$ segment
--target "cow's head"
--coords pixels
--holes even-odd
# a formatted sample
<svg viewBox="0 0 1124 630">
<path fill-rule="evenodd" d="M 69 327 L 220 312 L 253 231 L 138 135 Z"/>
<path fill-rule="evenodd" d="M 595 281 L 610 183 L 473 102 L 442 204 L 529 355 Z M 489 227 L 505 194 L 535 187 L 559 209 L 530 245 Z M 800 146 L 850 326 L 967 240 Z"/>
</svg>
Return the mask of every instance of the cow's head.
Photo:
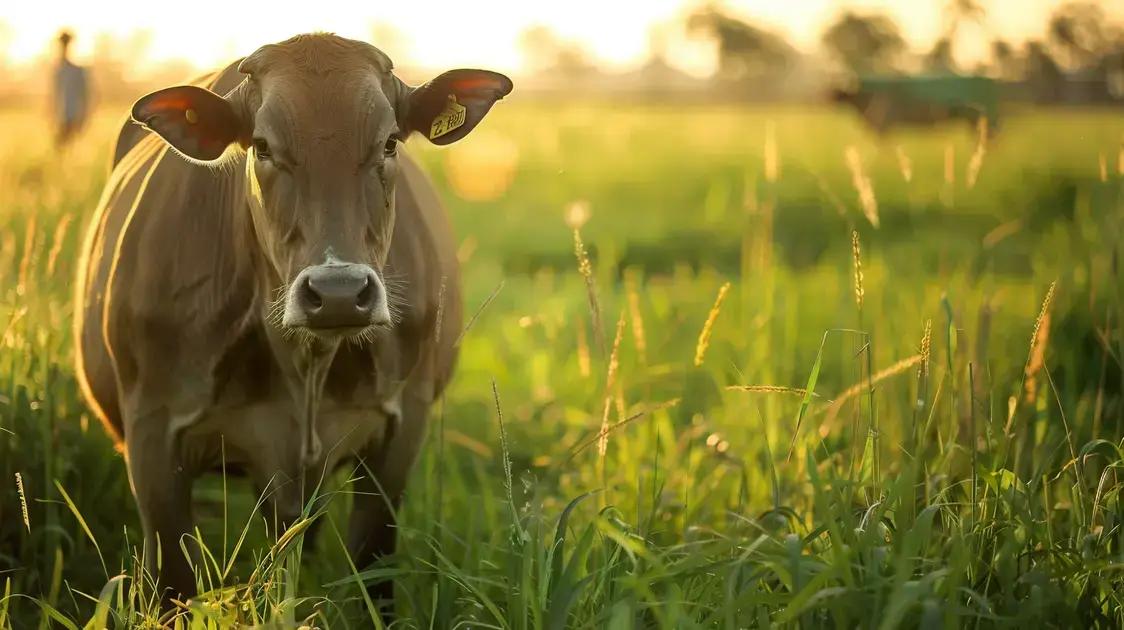
<svg viewBox="0 0 1124 630">
<path fill-rule="evenodd" d="M 391 324 L 391 310 L 383 274 L 394 223 L 394 188 L 399 168 L 399 144 L 415 131 L 441 146 L 467 136 L 495 103 L 513 89 L 509 78 L 486 70 L 452 70 L 417 88 L 407 86 L 393 74 L 391 60 L 372 45 L 325 34 L 299 36 L 258 50 L 242 61 L 238 69 L 248 77 L 225 97 L 194 85 L 168 88 L 143 97 L 133 106 L 132 118 L 150 128 L 187 159 L 207 164 L 236 163 L 245 150 L 246 196 L 266 283 L 278 289 L 278 323 L 288 329 L 304 329 L 322 338 L 352 337 Z"/>
</svg>

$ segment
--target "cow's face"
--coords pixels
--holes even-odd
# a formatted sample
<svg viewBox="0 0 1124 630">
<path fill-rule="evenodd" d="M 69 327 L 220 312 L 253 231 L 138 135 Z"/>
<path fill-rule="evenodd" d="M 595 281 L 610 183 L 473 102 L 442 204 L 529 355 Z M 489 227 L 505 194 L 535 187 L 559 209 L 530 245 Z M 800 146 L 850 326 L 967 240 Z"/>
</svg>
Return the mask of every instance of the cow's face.
<svg viewBox="0 0 1124 630">
<path fill-rule="evenodd" d="M 448 144 L 469 133 L 497 100 L 511 91 L 511 81 L 499 74 L 480 70 L 451 70 L 419 88 L 409 88 L 392 74 L 390 59 L 368 44 L 327 35 L 312 35 L 261 48 L 238 66 L 249 77 L 225 98 L 198 87 L 169 88 L 144 97 L 134 106 L 133 116 L 190 159 L 213 163 L 230 157 L 232 144 L 245 148 L 245 190 L 264 282 L 276 291 L 269 309 L 278 324 L 287 329 L 302 329 L 324 338 L 352 337 L 393 323 L 383 272 L 394 224 L 394 189 L 399 171 L 399 146 L 411 132 L 418 131 L 437 144 Z"/>
</svg>

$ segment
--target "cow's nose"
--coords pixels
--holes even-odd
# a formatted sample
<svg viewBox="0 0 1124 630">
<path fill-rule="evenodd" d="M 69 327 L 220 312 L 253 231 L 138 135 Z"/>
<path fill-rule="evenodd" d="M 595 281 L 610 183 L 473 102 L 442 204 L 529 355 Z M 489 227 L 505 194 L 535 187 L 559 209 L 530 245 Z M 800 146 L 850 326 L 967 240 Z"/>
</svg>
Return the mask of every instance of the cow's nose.
<svg viewBox="0 0 1124 630">
<path fill-rule="evenodd" d="M 353 264 L 329 264 L 306 268 L 297 278 L 294 298 L 296 310 L 302 313 L 305 327 L 315 329 L 350 328 L 364 328 L 371 325 L 387 325 L 390 321 L 385 292 L 377 275 L 369 266 Z"/>
</svg>

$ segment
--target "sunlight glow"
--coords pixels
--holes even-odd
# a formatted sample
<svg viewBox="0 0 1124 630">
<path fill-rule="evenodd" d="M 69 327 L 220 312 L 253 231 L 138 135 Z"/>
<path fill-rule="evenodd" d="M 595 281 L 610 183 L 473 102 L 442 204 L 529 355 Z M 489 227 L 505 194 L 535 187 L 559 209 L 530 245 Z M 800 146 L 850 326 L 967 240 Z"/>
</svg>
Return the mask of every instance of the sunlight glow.
<svg viewBox="0 0 1124 630">
<path fill-rule="evenodd" d="M 133 67 L 138 71 L 177 58 L 200 68 L 210 68 L 251 52 L 261 44 L 284 39 L 296 33 L 322 30 L 371 41 L 391 54 L 399 65 L 430 68 L 475 65 L 513 72 L 523 68 L 520 34 L 533 25 L 546 25 L 563 40 L 577 43 L 608 68 L 636 67 L 649 55 L 653 32 L 679 29 L 684 17 L 704 3 L 690 0 L 650 0 L 623 2 L 598 0 L 544 1 L 475 0 L 471 2 L 400 2 L 358 3 L 335 0 L 270 5 L 267 10 L 257 3 L 207 0 L 162 5 L 155 12 L 150 4 L 131 0 L 107 3 L 68 1 L 57 3 L 6 2 L 0 10 L 0 55 L 16 63 L 27 63 L 51 53 L 52 40 L 61 26 L 76 30 L 75 57 L 88 60 L 99 44 L 99 34 L 134 42 L 143 55 Z M 724 3 L 738 14 L 779 31 L 800 47 L 813 48 L 823 27 L 844 8 L 885 11 L 897 19 L 915 46 L 927 46 L 942 29 L 944 2 L 904 0 L 738 0 Z M 1046 18 L 1063 0 L 985 0 L 989 15 L 986 24 L 977 28 L 977 44 L 1000 36 L 1016 41 L 1039 34 Z M 714 63 L 705 42 L 690 41 L 681 35 L 669 37 L 669 63 L 702 74 Z M 1124 14 L 1124 0 L 1111 0 L 1104 5 L 1110 13 Z"/>
</svg>

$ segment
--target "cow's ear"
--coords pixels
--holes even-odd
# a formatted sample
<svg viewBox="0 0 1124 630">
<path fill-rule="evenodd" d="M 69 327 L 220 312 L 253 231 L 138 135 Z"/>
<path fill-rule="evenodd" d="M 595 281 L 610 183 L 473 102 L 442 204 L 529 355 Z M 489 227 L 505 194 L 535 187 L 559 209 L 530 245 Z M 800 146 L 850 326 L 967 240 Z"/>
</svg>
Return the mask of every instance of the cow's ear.
<svg viewBox="0 0 1124 630">
<path fill-rule="evenodd" d="M 513 87 L 512 81 L 504 75 L 486 70 L 459 69 L 446 72 L 412 91 L 409 97 L 407 123 L 411 131 L 418 131 L 434 144 L 445 145 L 457 141 L 469 133 L 483 118 L 495 102 L 510 93 Z"/>
<path fill-rule="evenodd" d="M 231 103 L 220 95 L 198 86 L 178 86 L 160 90 L 144 96 L 134 104 L 131 113 L 133 119 L 162 137 L 169 145 L 188 158 L 199 161 L 208 162 L 216 160 L 222 156 L 228 146 L 236 142 L 245 142 L 242 123 Z"/>
</svg>

